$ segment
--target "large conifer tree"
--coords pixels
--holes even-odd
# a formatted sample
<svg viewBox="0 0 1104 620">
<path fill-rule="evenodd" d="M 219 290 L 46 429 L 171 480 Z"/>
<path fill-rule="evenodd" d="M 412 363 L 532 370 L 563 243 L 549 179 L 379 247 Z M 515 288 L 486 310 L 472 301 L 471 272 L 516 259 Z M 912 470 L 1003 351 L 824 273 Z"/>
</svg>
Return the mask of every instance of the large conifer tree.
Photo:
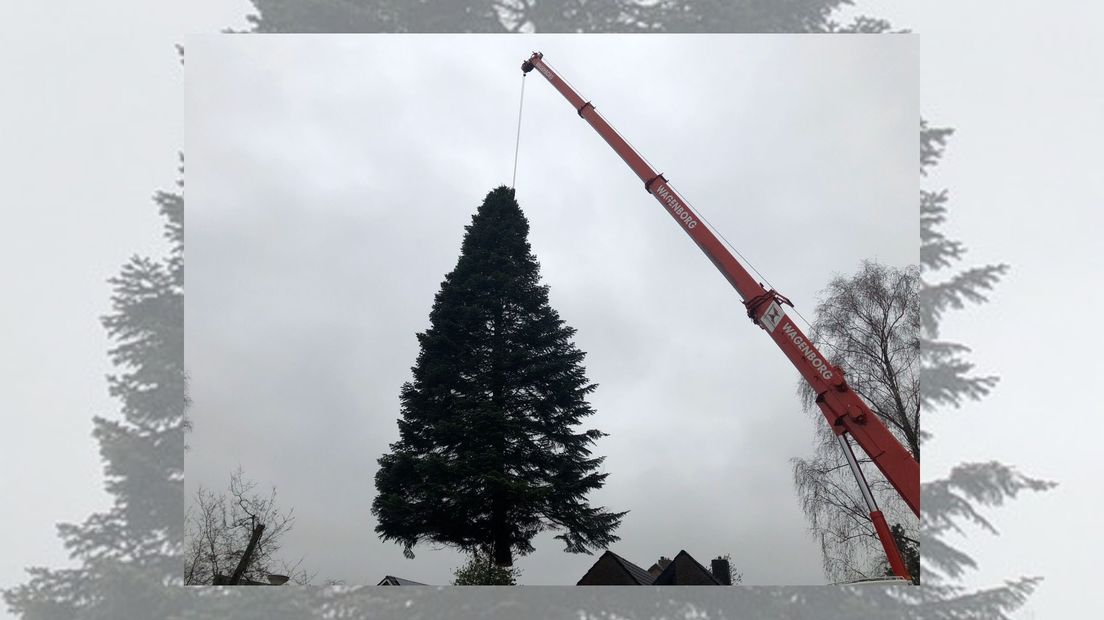
<svg viewBox="0 0 1104 620">
<path fill-rule="evenodd" d="M 509 187 L 500 187 L 490 192 L 466 229 L 458 264 L 445 278 L 430 313 L 431 327 L 417 336 L 421 347 L 411 380 L 401 390 L 400 438 L 380 460 L 373 511 L 380 521 L 376 529 L 382 538 L 402 543 L 408 552 L 422 540 L 491 553 L 498 565 L 511 565 L 514 552 L 524 555 L 532 551 L 531 539 L 541 530 L 558 530 L 568 552 L 589 553 L 619 539 L 613 533 L 624 515 L 588 505 L 586 495 L 602 486 L 607 474 L 597 472 L 604 457 L 593 457 L 590 448 L 603 432 L 576 429 L 582 419 L 594 413 L 585 397 L 597 387 L 585 378 L 582 353 L 571 341 L 574 332 L 548 304 L 548 287 L 539 283 L 539 267 L 527 239 L 529 226 Z"/>
</svg>

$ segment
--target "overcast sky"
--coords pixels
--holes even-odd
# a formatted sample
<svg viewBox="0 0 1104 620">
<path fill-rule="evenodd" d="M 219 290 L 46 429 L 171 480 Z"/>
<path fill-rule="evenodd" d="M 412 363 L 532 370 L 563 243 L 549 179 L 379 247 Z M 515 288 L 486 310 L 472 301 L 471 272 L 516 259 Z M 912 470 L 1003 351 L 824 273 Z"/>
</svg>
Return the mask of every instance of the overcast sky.
<svg viewBox="0 0 1104 620">
<path fill-rule="evenodd" d="M 834 274 L 854 272 L 865 257 L 900 266 L 917 261 L 917 62 L 915 37 L 539 37 L 375 36 L 203 37 L 187 41 L 187 347 L 194 427 L 187 459 L 187 485 L 221 486 L 238 464 L 262 485 L 276 485 L 282 504 L 294 508 L 298 519 L 284 549 L 324 578 L 371 584 L 389 574 L 442 585 L 461 561 L 455 552 L 419 546 L 415 560 L 404 559 L 399 545 L 378 541 L 370 511 L 376 460 L 397 437 L 398 389 L 409 377 L 434 294 L 456 262 L 464 227 L 488 191 L 511 180 L 522 61 L 536 48 L 811 320 L 817 293 Z M 796 373 L 771 341 L 747 319 L 738 296 L 620 160 L 536 72 L 527 78 L 516 195 L 531 224 L 530 239 L 554 306 L 577 331 L 589 378 L 599 384 L 589 425 L 610 433 L 596 445 L 610 477 L 592 502 L 628 512 L 612 550 L 645 567 L 684 548 L 703 563 L 728 552 L 751 585 L 823 583 L 819 551 L 809 535 L 790 480 L 790 458 L 810 454 L 815 420 L 800 411 L 795 394 Z M 542 534 L 532 555 L 519 559 L 524 584 L 574 584 L 596 557 L 563 553 L 562 544 Z"/>
</svg>

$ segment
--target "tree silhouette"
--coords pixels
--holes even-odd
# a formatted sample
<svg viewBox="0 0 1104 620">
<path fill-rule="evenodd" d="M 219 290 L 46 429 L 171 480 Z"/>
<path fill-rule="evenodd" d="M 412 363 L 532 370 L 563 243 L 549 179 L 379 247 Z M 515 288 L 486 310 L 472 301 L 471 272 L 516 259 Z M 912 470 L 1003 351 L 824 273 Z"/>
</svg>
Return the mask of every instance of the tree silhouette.
<svg viewBox="0 0 1104 620">
<path fill-rule="evenodd" d="M 447 0 L 251 0 L 259 14 L 247 17 L 255 32 L 506 32 L 496 9 L 497 2 L 486 0 L 453 1 Z"/>
<path fill-rule="evenodd" d="M 883 20 L 860 16 L 844 27 L 831 19 L 831 14 L 842 6 L 850 4 L 848 0 L 390 0 L 251 0 L 257 13 L 248 17 L 256 32 L 682 32 L 884 32 L 891 26 Z"/>
<path fill-rule="evenodd" d="M 118 372 L 108 377 L 109 392 L 121 402 L 121 419 L 94 417 L 94 435 L 105 463 L 106 488 L 115 501 L 109 510 L 91 515 L 81 524 L 59 524 L 58 533 L 69 553 L 82 564 L 74 569 L 31 568 L 31 581 L 3 593 L 10 609 L 26 618 L 83 617 L 127 617 L 130 609 L 165 617 L 178 610 L 178 600 L 163 586 L 182 583 L 181 547 L 184 535 L 183 469 L 186 397 L 183 358 L 183 201 L 180 193 L 159 192 L 153 197 L 166 221 L 165 235 L 170 244 L 169 256 L 159 260 L 134 255 L 111 280 L 113 312 L 101 320 L 116 345 L 108 353 Z"/>
<path fill-rule="evenodd" d="M 489 193 L 466 229 L 459 260 L 438 291 L 430 315 L 431 327 L 418 335 L 420 350 L 411 381 L 402 386 L 400 438 L 379 461 L 372 512 L 380 519 L 376 529 L 383 539 L 402 543 L 408 556 L 420 541 L 430 541 L 488 555 L 500 566 L 512 566 L 512 555 L 532 552 L 531 539 L 542 530 L 557 530 L 569 553 L 589 553 L 619 539 L 613 533 L 623 515 L 587 505 L 586 495 L 602 486 L 607 474 L 596 472 L 604 457 L 592 457 L 590 447 L 603 433 L 596 430 L 577 431 L 575 427 L 594 412 L 585 399 L 597 386 L 588 383 L 581 363 L 584 355 L 571 341 L 574 332 L 548 304 L 548 287 L 540 284 L 539 267 L 528 242 L 529 226 L 509 187 L 500 187 Z"/>
<path fill-rule="evenodd" d="M 921 558 L 925 587 L 913 594 L 919 603 L 936 604 L 955 613 L 950 617 L 976 617 L 968 614 L 984 612 L 987 617 L 1002 618 L 1022 604 L 1041 579 L 1027 576 L 990 589 L 965 593 L 953 582 L 977 566 L 975 560 L 945 540 L 945 535 L 972 525 L 996 534 L 994 526 L 977 510 L 981 506 L 999 506 L 1024 491 L 1042 491 L 1053 487 L 1055 483 L 1027 477 L 1008 465 L 995 462 L 963 463 L 954 468 L 947 477 L 921 485 Z M 948 238 L 941 230 L 948 214 L 948 190 L 926 190 L 921 191 L 921 251 L 922 285 L 920 294 L 921 346 L 922 358 L 920 392 L 922 407 L 936 410 L 950 406 L 957 408 L 968 401 L 985 397 L 997 382 L 996 376 L 974 374 L 974 365 L 966 357 L 970 347 L 940 339 L 940 322 L 947 312 L 988 301 L 985 295 L 1009 268 L 1004 264 L 978 266 L 955 270 L 967 250 L 962 242 Z M 952 129 L 931 127 L 921 122 L 921 172 L 925 177 L 941 158 Z"/>
</svg>

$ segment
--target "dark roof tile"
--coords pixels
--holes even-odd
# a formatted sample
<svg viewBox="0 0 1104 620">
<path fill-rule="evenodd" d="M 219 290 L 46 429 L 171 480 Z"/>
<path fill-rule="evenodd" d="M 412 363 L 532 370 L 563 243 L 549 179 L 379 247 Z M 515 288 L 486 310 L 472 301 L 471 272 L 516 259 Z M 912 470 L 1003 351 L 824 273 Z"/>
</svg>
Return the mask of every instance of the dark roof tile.
<svg viewBox="0 0 1104 620">
<path fill-rule="evenodd" d="M 684 550 L 680 551 L 657 577 L 653 580 L 653 585 L 721 585 L 712 573 Z"/>
</svg>

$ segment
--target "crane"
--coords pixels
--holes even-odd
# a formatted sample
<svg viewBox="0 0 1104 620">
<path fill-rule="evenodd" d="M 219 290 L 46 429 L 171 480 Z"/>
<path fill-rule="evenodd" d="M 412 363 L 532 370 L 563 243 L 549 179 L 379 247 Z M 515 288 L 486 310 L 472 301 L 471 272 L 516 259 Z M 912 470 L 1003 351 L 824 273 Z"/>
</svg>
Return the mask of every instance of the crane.
<svg viewBox="0 0 1104 620">
<path fill-rule="evenodd" d="M 524 75 L 536 69 L 572 106 L 615 151 L 643 183 L 644 187 L 690 237 L 741 296 L 749 318 L 768 334 L 816 394 L 815 402 L 833 431 L 861 491 L 872 522 L 894 574 L 904 579 L 910 578 L 883 513 L 878 507 L 855 457 L 848 435 L 858 444 L 914 513 L 919 516 L 920 483 L 918 461 L 900 443 L 858 394 L 850 388 L 841 369 L 831 364 L 783 309 L 783 305 L 794 306 L 786 297 L 758 282 L 724 246 L 662 174 L 658 172 L 599 114 L 592 103 L 584 98 L 544 61 L 542 52 L 535 52 L 520 65 Z"/>
</svg>

